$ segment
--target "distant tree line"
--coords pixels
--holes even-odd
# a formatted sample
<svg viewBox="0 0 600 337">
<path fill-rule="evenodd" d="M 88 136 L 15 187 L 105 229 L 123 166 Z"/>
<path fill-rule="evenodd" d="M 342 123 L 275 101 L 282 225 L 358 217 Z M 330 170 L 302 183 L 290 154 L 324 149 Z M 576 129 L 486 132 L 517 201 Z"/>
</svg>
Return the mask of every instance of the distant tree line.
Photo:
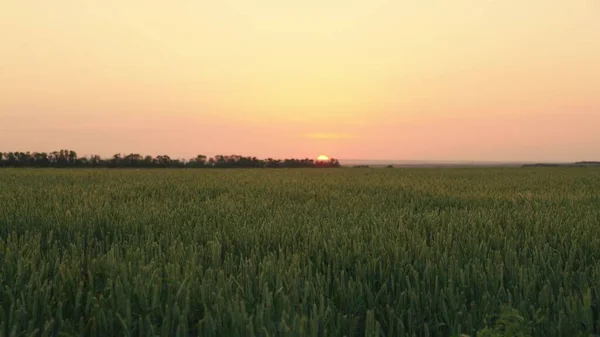
<svg viewBox="0 0 600 337">
<path fill-rule="evenodd" d="M 50 152 L 0 152 L 0 167 L 60 168 L 317 168 L 340 167 L 339 160 L 332 158 L 328 161 L 318 161 L 310 159 L 275 159 L 271 158 L 261 159 L 255 157 L 235 155 L 218 155 L 211 157 L 200 155 L 190 159 L 176 159 L 166 155 L 151 156 L 131 153 L 127 155 L 116 154 L 109 158 L 102 158 L 97 155 L 79 157 L 75 151 L 69 150 L 61 150 Z"/>
</svg>

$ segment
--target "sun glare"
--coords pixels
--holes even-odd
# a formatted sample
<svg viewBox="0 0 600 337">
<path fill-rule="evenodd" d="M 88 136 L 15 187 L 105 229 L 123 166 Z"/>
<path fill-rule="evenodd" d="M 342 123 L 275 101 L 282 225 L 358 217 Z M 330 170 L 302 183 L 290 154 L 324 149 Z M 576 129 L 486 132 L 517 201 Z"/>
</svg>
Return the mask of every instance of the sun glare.
<svg viewBox="0 0 600 337">
<path fill-rule="evenodd" d="M 317 161 L 328 161 L 329 159 L 330 158 L 324 155 L 320 155 L 317 157 Z"/>
</svg>

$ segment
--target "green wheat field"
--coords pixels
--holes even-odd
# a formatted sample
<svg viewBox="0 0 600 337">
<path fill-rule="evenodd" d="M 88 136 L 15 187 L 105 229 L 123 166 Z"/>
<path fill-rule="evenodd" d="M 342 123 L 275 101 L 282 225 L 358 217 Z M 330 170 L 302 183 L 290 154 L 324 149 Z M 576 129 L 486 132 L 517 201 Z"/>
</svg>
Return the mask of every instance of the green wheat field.
<svg viewBox="0 0 600 337">
<path fill-rule="evenodd" d="M 339 169 L 174 170 L 0 169 L 0 337 L 25 336 L 459 336 L 590 336 L 597 333 L 600 290 L 600 169 L 589 168 Z"/>
</svg>

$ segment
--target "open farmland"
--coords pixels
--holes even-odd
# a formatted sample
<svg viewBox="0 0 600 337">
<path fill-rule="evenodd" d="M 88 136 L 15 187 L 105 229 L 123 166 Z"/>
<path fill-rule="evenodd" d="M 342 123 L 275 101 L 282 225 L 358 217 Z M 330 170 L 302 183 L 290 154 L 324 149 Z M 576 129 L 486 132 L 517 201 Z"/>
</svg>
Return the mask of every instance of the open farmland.
<svg viewBox="0 0 600 337">
<path fill-rule="evenodd" d="M 519 324 L 525 336 L 588 336 L 594 333 L 600 282 L 600 168 L 495 168 L 491 169 L 420 169 L 92 170 L 0 169 L 0 336 L 439 336 L 472 335 L 498 324 L 494 315 L 511 310 L 524 321 Z"/>
</svg>

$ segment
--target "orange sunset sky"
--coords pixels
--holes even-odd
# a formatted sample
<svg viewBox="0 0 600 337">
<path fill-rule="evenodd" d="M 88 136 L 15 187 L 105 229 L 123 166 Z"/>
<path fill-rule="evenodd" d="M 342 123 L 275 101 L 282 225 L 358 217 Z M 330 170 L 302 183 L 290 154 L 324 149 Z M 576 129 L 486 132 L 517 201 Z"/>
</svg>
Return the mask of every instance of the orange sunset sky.
<svg viewBox="0 0 600 337">
<path fill-rule="evenodd" d="M 341 159 L 469 160 L 486 161 L 555 161 L 600 160 L 600 1 L 596 0 L 293 0 L 177 0 L 169 1 L 1 0 L 0 5 L 0 151 L 50 151 L 62 148 L 75 149 L 80 155 L 124 153 L 163 154 L 186 158 L 199 154 L 238 154 L 265 157 L 315 157 L 321 153 Z"/>
</svg>

